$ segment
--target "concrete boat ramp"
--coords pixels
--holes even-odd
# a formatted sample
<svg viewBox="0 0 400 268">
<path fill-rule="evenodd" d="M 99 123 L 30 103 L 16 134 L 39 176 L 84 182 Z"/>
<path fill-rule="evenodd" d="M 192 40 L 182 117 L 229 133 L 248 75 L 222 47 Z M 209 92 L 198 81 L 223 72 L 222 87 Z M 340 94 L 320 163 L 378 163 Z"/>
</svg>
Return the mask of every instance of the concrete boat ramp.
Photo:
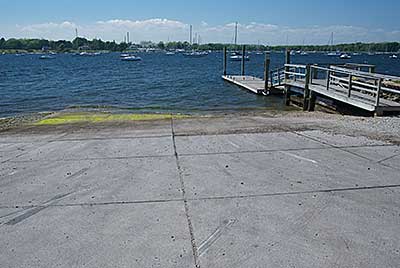
<svg viewBox="0 0 400 268">
<path fill-rule="evenodd" d="M 398 267 L 400 262 L 400 147 L 393 144 L 396 140 L 384 138 L 361 129 L 358 124 L 364 119 L 353 120 L 327 114 L 320 118 L 315 114 L 268 116 L 257 115 L 193 118 L 122 123 L 25 127 L 0 133 L 0 262 L 2 267 L 221 267 Z"/>
</svg>

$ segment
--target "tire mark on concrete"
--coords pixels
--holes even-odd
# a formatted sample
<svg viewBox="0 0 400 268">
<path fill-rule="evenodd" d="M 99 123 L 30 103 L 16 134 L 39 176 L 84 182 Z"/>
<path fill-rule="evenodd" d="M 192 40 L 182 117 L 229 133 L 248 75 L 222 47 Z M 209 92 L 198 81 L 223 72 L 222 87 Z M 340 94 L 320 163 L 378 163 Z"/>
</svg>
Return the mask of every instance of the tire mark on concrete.
<svg viewBox="0 0 400 268">
<path fill-rule="evenodd" d="M 61 199 L 71 194 L 72 193 L 68 193 L 64 194 L 61 194 L 57 195 L 45 202 L 44 203 L 42 206 L 39 206 L 29 209 L 24 213 L 12 219 L 5 223 L 5 225 L 15 225 L 32 216 L 47 208 L 51 205 L 57 202 Z"/>
<path fill-rule="evenodd" d="M 222 235 L 228 231 L 237 220 L 233 219 L 229 220 L 225 220 L 207 239 L 202 242 L 198 248 L 199 257 L 200 257 L 205 254 L 208 250 Z"/>
</svg>

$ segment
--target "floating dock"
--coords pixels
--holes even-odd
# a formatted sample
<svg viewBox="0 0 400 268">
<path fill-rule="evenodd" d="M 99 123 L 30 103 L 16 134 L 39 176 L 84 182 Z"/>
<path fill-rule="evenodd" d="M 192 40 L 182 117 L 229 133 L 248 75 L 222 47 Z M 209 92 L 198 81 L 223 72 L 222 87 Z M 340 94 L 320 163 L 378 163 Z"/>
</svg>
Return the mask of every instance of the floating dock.
<svg viewBox="0 0 400 268">
<path fill-rule="evenodd" d="M 223 79 L 238 86 L 248 90 L 256 94 L 264 95 L 268 95 L 268 93 L 265 89 L 265 80 L 263 80 L 259 78 L 251 76 L 230 75 L 226 75 L 221 77 L 223 78 Z"/>
</svg>

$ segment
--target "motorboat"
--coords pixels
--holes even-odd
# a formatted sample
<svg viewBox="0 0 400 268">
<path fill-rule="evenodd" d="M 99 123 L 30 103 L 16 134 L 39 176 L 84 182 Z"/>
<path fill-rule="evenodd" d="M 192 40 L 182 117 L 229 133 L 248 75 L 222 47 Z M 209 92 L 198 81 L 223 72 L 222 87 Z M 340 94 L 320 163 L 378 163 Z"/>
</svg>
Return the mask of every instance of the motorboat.
<svg viewBox="0 0 400 268">
<path fill-rule="evenodd" d="M 232 61 L 242 61 L 243 56 L 242 55 L 242 54 L 238 52 L 235 52 L 231 54 L 230 59 Z M 249 61 L 250 59 L 250 57 L 245 55 L 244 58 L 245 61 Z"/>
<path fill-rule="evenodd" d="M 351 59 L 351 56 L 345 53 L 340 55 L 340 59 Z"/>
<path fill-rule="evenodd" d="M 398 57 L 398 55 L 394 54 L 389 57 L 392 59 L 397 59 Z"/>
<path fill-rule="evenodd" d="M 123 61 L 141 61 L 142 59 L 143 58 L 133 55 L 127 55 L 129 56 L 121 57 L 122 62 Z"/>
<path fill-rule="evenodd" d="M 175 52 L 169 51 L 165 53 L 165 55 L 170 56 L 176 55 L 175 54 Z"/>
<path fill-rule="evenodd" d="M 191 51 L 193 52 L 184 53 L 183 56 L 186 57 L 190 57 L 195 58 L 207 56 L 208 54 L 207 52 L 203 51 L 199 52 L 201 51 Z"/>
<path fill-rule="evenodd" d="M 82 52 L 78 54 L 80 55 L 78 56 L 85 56 L 87 57 L 98 56 L 102 54 L 99 52 L 94 53 L 88 52 Z"/>
<path fill-rule="evenodd" d="M 330 52 L 326 54 L 328 55 L 326 56 L 332 57 L 336 57 L 341 55 L 336 52 Z"/>
<path fill-rule="evenodd" d="M 39 57 L 39 59 L 46 60 L 51 59 L 55 59 L 55 57 L 51 55 L 43 55 Z"/>
<path fill-rule="evenodd" d="M 233 55 L 235 56 L 230 56 L 230 60 L 233 61 L 242 61 L 243 56 L 241 55 Z M 247 61 L 251 60 L 250 59 L 250 57 L 248 56 L 244 56 L 244 60 Z"/>
</svg>

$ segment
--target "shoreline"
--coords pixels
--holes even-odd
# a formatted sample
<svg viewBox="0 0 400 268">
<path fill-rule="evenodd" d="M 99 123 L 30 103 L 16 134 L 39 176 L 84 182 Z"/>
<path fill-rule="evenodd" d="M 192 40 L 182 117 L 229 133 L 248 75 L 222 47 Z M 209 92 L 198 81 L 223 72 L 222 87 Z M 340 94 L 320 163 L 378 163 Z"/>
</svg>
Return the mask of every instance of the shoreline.
<svg viewBox="0 0 400 268">
<path fill-rule="evenodd" d="M 65 110 L 67 111 L 37 113 L 0 119 L 0 134 L 23 134 L 65 131 L 101 129 L 110 129 L 115 132 L 120 128 L 132 128 L 150 127 L 161 122 L 170 121 L 193 122 L 200 125 L 198 131 L 213 133 L 227 133 L 288 132 L 308 130 L 320 130 L 338 134 L 357 136 L 363 136 L 371 139 L 382 140 L 395 144 L 400 144 L 400 117 L 368 117 L 348 115 L 318 111 L 312 113 L 300 111 L 246 111 L 198 114 L 180 114 L 164 113 L 160 114 L 138 113 L 117 113 L 113 111 L 97 111 Z M 212 126 L 212 131 L 207 131 L 208 125 Z M 264 124 L 259 125 L 258 120 L 263 120 Z M 253 128 L 252 122 L 257 122 Z M 201 130 L 200 126 L 206 128 Z M 222 122 L 220 126 L 217 122 Z"/>
</svg>

